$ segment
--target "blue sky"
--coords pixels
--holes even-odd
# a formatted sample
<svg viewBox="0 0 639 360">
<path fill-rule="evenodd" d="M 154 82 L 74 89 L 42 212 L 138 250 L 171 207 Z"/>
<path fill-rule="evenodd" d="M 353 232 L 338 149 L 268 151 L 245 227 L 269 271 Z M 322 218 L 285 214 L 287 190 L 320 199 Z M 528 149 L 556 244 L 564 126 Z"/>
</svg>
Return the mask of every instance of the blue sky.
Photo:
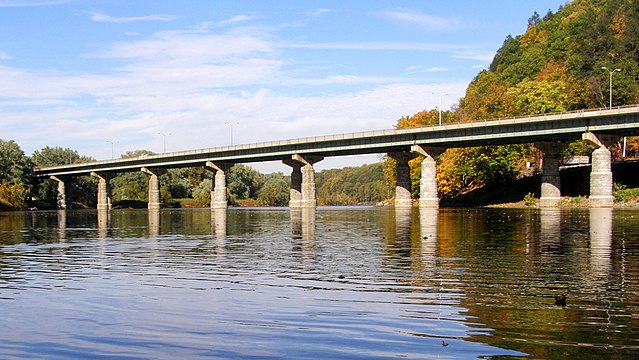
<svg viewBox="0 0 639 360">
<path fill-rule="evenodd" d="M 534 10 L 544 16 L 549 9 L 555 11 L 566 1 L 554 0 L 526 1 L 424 1 L 234 1 L 0 0 L 0 139 L 16 141 L 27 154 L 47 146 L 69 147 L 99 160 L 111 158 L 112 144 L 115 156 L 134 149 L 178 151 L 230 145 L 232 135 L 234 145 L 302 137 L 393 128 L 399 118 L 442 105 L 443 110 L 458 102 L 472 78 L 488 65 L 508 34 L 522 34 Z M 340 167 L 378 161 L 377 155 L 324 160 L 316 168 Z M 254 165 L 260 171 L 289 171 L 283 164 Z"/>
</svg>

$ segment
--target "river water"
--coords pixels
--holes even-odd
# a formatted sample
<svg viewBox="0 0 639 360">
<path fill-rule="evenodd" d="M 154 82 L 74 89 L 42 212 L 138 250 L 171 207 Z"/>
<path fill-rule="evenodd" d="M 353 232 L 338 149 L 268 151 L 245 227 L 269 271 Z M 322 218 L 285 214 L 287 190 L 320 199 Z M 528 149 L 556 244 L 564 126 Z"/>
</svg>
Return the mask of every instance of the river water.
<svg viewBox="0 0 639 360">
<path fill-rule="evenodd" d="M 0 359 L 44 358 L 48 359 L 305 358 L 419 358 L 434 359 L 511 358 L 636 358 L 639 354 L 639 211 L 603 209 L 550 210 L 506 209 L 453 209 L 396 211 L 392 208 L 348 207 L 293 211 L 283 208 L 210 210 L 113 210 L 110 214 L 91 211 L 0 213 Z M 554 295 L 567 295 L 566 306 L 555 305 Z"/>
</svg>

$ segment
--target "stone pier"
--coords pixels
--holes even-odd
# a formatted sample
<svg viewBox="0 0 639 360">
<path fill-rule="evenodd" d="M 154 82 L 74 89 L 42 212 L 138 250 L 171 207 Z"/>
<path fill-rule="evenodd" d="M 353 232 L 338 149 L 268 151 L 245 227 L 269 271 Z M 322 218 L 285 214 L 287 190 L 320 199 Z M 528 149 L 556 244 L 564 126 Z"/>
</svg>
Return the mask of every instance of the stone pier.
<svg viewBox="0 0 639 360">
<path fill-rule="evenodd" d="M 111 210 L 112 206 L 111 195 L 111 191 L 109 182 L 110 178 L 110 174 L 103 173 L 91 172 L 91 176 L 98 178 L 97 206 L 97 210 Z"/>
<path fill-rule="evenodd" d="M 206 169 L 214 172 L 215 174 L 213 183 L 213 187 L 211 191 L 211 201 L 210 205 L 211 209 L 226 209 L 228 205 L 227 194 L 226 178 L 225 173 L 235 164 L 227 163 L 216 163 L 208 161 L 205 166 Z"/>
<path fill-rule="evenodd" d="M 429 147 L 417 145 L 413 145 L 411 151 L 424 156 L 421 166 L 420 191 L 420 197 L 419 204 L 420 208 L 439 208 L 439 203 L 436 173 L 436 162 L 435 158 L 443 153 L 447 149 L 440 147 Z"/>
<path fill-rule="evenodd" d="M 291 175 L 291 182 L 289 206 L 291 208 L 301 208 L 316 207 L 317 205 L 315 183 L 315 171 L 312 165 L 324 159 L 320 156 L 304 156 L 296 154 L 290 159 L 284 160 L 283 163 L 293 168 Z"/>
<path fill-rule="evenodd" d="M 593 151 L 592 156 L 590 182 L 590 195 L 589 199 L 590 207 L 612 207 L 614 203 L 613 190 L 613 179 L 611 167 L 611 153 L 607 148 L 618 140 L 618 137 L 606 135 L 595 134 L 588 132 L 583 134 L 582 138 L 599 147 Z"/>
<path fill-rule="evenodd" d="M 144 167 L 140 169 L 144 174 L 150 175 L 149 181 L 148 192 L 148 209 L 152 210 L 161 208 L 161 202 L 160 191 L 159 176 L 160 176 L 166 173 L 166 170 L 161 168 L 148 168 Z"/>
<path fill-rule="evenodd" d="M 387 155 L 397 161 L 396 172 L 395 202 L 395 208 L 408 208 L 412 207 L 412 196 L 411 191 L 410 170 L 408 161 L 412 159 L 413 155 L 408 152 L 394 152 Z"/>
<path fill-rule="evenodd" d="M 63 180 L 55 176 L 53 176 L 49 177 L 57 182 L 57 188 L 56 205 L 58 210 L 66 210 L 67 206 L 66 201 L 66 195 L 65 184 Z"/>
<path fill-rule="evenodd" d="M 539 203 L 539 207 L 554 207 L 558 206 L 561 199 L 561 184 L 559 172 L 559 166 L 560 152 L 566 148 L 566 144 L 559 142 L 538 142 L 534 144 L 536 148 L 540 150 L 543 154 L 541 188 L 541 194 Z"/>
</svg>

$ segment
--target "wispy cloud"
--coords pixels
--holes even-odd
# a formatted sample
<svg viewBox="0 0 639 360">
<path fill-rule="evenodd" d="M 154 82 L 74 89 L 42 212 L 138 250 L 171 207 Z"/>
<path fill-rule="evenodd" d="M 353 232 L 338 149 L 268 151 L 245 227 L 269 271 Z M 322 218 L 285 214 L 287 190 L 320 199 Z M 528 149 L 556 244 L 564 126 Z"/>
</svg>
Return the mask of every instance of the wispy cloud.
<svg viewBox="0 0 639 360">
<path fill-rule="evenodd" d="M 419 49 L 462 53 L 466 48 L 440 44 L 408 43 L 358 43 L 290 44 L 282 46 L 272 33 L 231 31 L 211 24 L 177 31 L 161 31 L 147 37 L 112 43 L 92 55 L 98 59 L 108 59 L 112 67 L 99 72 L 71 72 L 17 68 L 0 65 L 0 119 L 12 119 L 12 135 L 28 152 L 46 145 L 72 146 L 82 153 L 103 159 L 110 157 L 111 149 L 106 139 L 116 140 L 115 153 L 136 149 L 162 150 L 162 139 L 156 135 L 159 131 L 173 134 L 167 141 L 167 150 L 172 151 L 228 145 L 228 121 L 240 123 L 235 140 L 238 144 L 314 135 L 388 128 L 399 118 L 433 106 L 435 100 L 423 96 L 436 91 L 449 92 L 451 102 L 463 94 L 466 84 L 462 82 L 433 85 L 412 81 L 405 75 L 385 77 L 354 73 L 333 73 L 329 70 L 304 72 L 309 64 L 299 64 L 282 48 L 354 49 L 372 50 L 389 49 Z M 301 91 L 286 91 L 294 86 L 320 88 L 325 90 L 305 94 Z M 250 21 L 250 15 L 228 18 L 229 24 Z M 441 71 L 434 67 L 424 67 L 421 71 Z M 19 126 L 25 123 L 33 124 L 26 129 Z"/>
<path fill-rule="evenodd" d="M 316 9 L 310 10 L 305 13 L 306 16 L 309 17 L 316 17 L 332 12 L 332 10 L 325 8 L 318 8 Z"/>
<path fill-rule="evenodd" d="M 11 58 L 7 53 L 0 51 L 0 60 L 6 60 Z"/>
<path fill-rule="evenodd" d="M 254 19 L 258 18 L 258 14 L 243 14 L 241 15 L 237 15 L 225 20 L 221 21 L 217 23 L 217 26 L 222 27 L 234 25 L 254 20 Z"/>
<path fill-rule="evenodd" d="M 389 50 L 430 51 L 449 51 L 462 49 L 462 47 L 458 45 L 452 45 L 436 43 L 423 43 L 415 42 L 411 43 L 401 42 L 349 42 L 337 43 L 333 42 L 325 43 L 315 42 L 317 43 L 303 42 L 289 42 L 280 44 L 281 47 L 286 48 L 317 49 L 353 50 L 364 50 L 385 51 Z"/>
<path fill-rule="evenodd" d="M 58 5 L 68 3 L 73 0 L 0 0 L 0 8 L 11 7 L 32 7 L 45 6 Z"/>
<path fill-rule="evenodd" d="M 403 24 L 418 26 L 424 29 L 441 31 L 448 30 L 455 30 L 463 26 L 463 23 L 459 17 L 441 17 L 423 13 L 414 10 L 401 8 L 401 9 L 390 10 L 379 13 L 380 16 L 389 20 Z"/>
<path fill-rule="evenodd" d="M 95 12 L 91 12 L 90 15 L 91 20 L 95 22 L 121 23 L 135 22 L 148 21 L 171 21 L 176 20 L 177 16 L 156 14 L 152 15 L 129 17 L 115 17 L 101 13 Z"/>
<path fill-rule="evenodd" d="M 424 67 L 420 65 L 416 65 L 418 66 L 413 66 L 406 68 L 406 72 L 409 74 L 429 73 L 440 72 L 446 72 L 450 70 L 449 68 L 445 67 Z"/>
</svg>

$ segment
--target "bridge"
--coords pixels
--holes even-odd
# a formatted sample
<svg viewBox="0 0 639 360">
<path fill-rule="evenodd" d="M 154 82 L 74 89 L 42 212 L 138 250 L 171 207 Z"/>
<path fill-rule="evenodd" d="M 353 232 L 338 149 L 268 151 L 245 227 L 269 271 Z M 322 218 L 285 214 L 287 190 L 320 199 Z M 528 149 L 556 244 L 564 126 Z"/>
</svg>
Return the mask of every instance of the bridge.
<svg viewBox="0 0 639 360">
<path fill-rule="evenodd" d="M 613 205 L 612 186 L 611 155 L 608 147 L 621 137 L 639 134 L 639 104 L 611 109 L 597 109 L 488 120 L 467 123 L 426 126 L 418 128 L 385 130 L 285 140 L 160 154 L 124 159 L 118 159 L 40 168 L 35 169 L 36 177 L 58 180 L 58 208 L 66 208 L 64 181 L 71 176 L 94 176 L 98 178 L 98 209 L 106 209 L 111 207 L 109 179 L 121 172 L 142 171 L 150 176 L 149 185 L 148 205 L 150 209 L 160 208 L 159 178 L 167 169 L 202 166 L 216 173 L 210 208 L 227 208 L 225 171 L 235 164 L 280 160 L 292 168 L 289 207 L 316 207 L 314 172 L 313 165 L 326 157 L 379 153 L 385 153 L 397 161 L 396 207 L 412 207 L 408 161 L 418 155 L 423 156 L 419 203 L 421 207 L 438 207 L 435 157 L 449 148 L 526 143 L 533 143 L 544 154 L 540 206 L 545 207 L 556 206 L 561 198 L 559 174 L 559 154 L 568 142 L 581 139 L 587 140 L 597 147 L 592 156 L 590 203 L 592 207 L 607 207 Z"/>
</svg>

